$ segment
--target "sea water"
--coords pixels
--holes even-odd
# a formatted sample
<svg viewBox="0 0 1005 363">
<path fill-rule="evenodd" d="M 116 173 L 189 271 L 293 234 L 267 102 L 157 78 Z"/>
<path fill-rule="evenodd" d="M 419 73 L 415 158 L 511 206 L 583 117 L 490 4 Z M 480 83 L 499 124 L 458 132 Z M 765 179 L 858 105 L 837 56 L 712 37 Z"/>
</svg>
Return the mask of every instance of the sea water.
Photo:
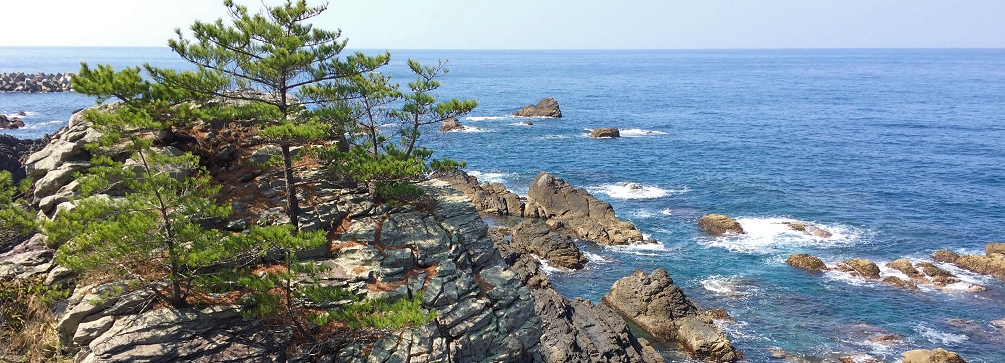
<svg viewBox="0 0 1005 363">
<path fill-rule="evenodd" d="M 1005 317 L 1005 283 L 944 265 L 967 282 L 987 286 L 987 291 L 923 288 L 915 293 L 835 272 L 812 274 L 785 265 L 787 255 L 808 252 L 831 265 L 855 257 L 869 258 L 881 266 L 900 257 L 919 263 L 939 249 L 982 254 L 986 242 L 1005 240 L 1005 50 L 893 50 L 411 51 L 392 51 L 393 64 L 386 70 L 402 85 L 412 80 L 403 62 L 410 57 L 427 63 L 449 58 L 450 73 L 442 77 L 441 98 L 474 98 L 480 107 L 459 121 L 467 127 L 463 132 L 427 131 L 424 142 L 442 156 L 467 161 L 469 172 L 483 181 L 498 182 L 523 195 L 539 171 L 548 171 L 612 204 L 618 213 L 660 244 L 641 247 L 605 247 L 580 241 L 590 260 L 586 268 L 577 272 L 549 271 L 551 281 L 562 294 L 599 301 L 613 282 L 637 269 L 664 268 L 701 308 L 723 307 L 737 322 L 720 324 L 734 344 L 753 362 L 768 361 L 767 347 L 779 347 L 812 361 L 869 355 L 893 363 L 908 349 L 946 347 L 973 363 L 1005 360 L 1005 334 L 990 322 Z M 0 71 L 74 72 L 82 61 L 128 66 L 147 62 L 170 67 L 188 67 L 164 48 L 1 48 Z M 29 112 L 26 129 L 9 132 L 19 137 L 37 137 L 63 126 L 71 111 L 94 103 L 82 95 L 68 94 L 0 94 L 0 113 Z M 742 236 L 711 237 L 698 230 L 697 219 L 708 212 L 735 216 L 748 233 Z M 512 112 L 543 97 L 557 98 L 565 117 L 557 119 L 510 117 Z M 791 230 L 780 223 L 791 221 L 810 223 L 834 233 L 830 238 L 811 237 Z M 590 139 L 589 130 L 613 125 L 623 130 L 621 139 Z M 869 338 L 889 334 L 900 337 L 891 344 L 871 342 Z M 899 274 L 884 267 L 883 276 Z"/>
</svg>

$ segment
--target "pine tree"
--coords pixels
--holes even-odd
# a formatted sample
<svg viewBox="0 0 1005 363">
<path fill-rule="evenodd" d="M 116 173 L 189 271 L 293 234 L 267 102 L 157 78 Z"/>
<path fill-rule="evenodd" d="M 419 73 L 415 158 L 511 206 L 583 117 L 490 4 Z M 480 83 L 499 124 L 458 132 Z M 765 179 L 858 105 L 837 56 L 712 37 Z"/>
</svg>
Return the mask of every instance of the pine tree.
<svg viewBox="0 0 1005 363">
<path fill-rule="evenodd" d="M 333 84 L 333 89 L 343 88 L 347 79 L 376 69 L 389 63 L 388 53 L 370 57 L 358 52 L 341 59 L 346 43 L 339 31 L 330 31 L 316 28 L 308 22 L 326 10 L 326 5 L 309 7 L 304 0 L 287 2 L 276 7 L 266 7 L 261 13 L 251 14 L 246 7 L 225 0 L 230 17 L 228 25 L 221 19 L 211 23 L 196 22 L 191 28 L 194 40 L 186 39 L 178 29 L 178 39 L 169 41 L 169 46 L 179 55 L 204 70 L 210 70 L 229 77 L 232 81 L 228 89 L 201 88 L 196 84 L 178 84 L 197 91 L 231 99 L 249 101 L 261 106 L 256 109 L 259 118 L 265 120 L 261 133 L 280 147 L 286 188 L 287 212 L 294 226 L 298 226 L 299 206 L 291 146 L 341 138 L 343 129 L 321 121 L 307 110 L 313 101 L 297 93 L 300 88 L 321 83 Z M 266 93 L 265 97 L 239 91 L 250 88 Z"/>
</svg>

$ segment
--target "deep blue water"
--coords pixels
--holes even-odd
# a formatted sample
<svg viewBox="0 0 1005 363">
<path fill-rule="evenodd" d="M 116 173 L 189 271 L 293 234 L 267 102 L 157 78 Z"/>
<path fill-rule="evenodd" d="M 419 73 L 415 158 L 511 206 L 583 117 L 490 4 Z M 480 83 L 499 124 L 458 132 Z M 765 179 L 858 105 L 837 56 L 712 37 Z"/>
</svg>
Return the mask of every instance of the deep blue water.
<svg viewBox="0 0 1005 363">
<path fill-rule="evenodd" d="M 472 129 L 465 132 L 431 133 L 428 142 L 440 155 L 463 160 L 482 180 L 498 181 L 523 194 L 538 171 L 547 170 L 613 204 L 617 213 L 662 243 L 656 248 L 609 248 L 583 243 L 592 260 L 583 272 L 551 272 L 551 279 L 563 294 L 599 300 L 613 282 L 637 269 L 664 268 L 702 308 L 723 307 L 739 322 L 723 326 L 732 340 L 754 363 L 767 360 L 766 346 L 777 346 L 814 361 L 862 353 L 894 363 L 906 349 L 943 347 L 959 353 L 970 362 L 999 362 L 1005 354 L 1005 333 L 990 323 L 1005 316 L 1005 283 L 952 269 L 967 282 L 987 286 L 984 292 L 942 291 L 926 287 L 914 293 L 833 273 L 814 275 L 787 266 L 783 260 L 792 253 L 810 253 L 830 264 L 853 257 L 869 258 L 881 265 L 900 257 L 923 262 L 938 248 L 982 254 L 985 242 L 1005 240 L 1005 50 L 724 50 L 720 51 L 396 51 L 389 71 L 403 84 L 409 81 L 403 63 L 409 56 L 421 61 L 450 60 L 441 96 L 478 99 L 481 106 L 461 122 Z M 149 61 L 164 66 L 185 67 L 165 49 L 1 48 L 0 71 L 74 71 L 82 60 L 125 66 Z M 59 128 L 72 110 L 94 102 L 76 94 L 0 94 L 0 112 L 11 113 L 22 109 L 36 113 L 25 120 L 36 127 L 12 133 L 32 138 Z M 712 238 L 698 231 L 696 220 L 711 211 L 737 217 L 749 233 L 742 237 Z M 506 115 L 545 96 L 558 99 L 565 117 L 558 119 L 531 119 L 533 127 Z M 830 239 L 811 238 L 785 230 L 782 220 L 811 222 L 835 233 Z M 619 126 L 626 138 L 596 140 L 585 137 L 590 128 Z M 895 334 L 903 339 L 890 347 L 868 341 L 869 336 Z M 645 185 L 641 193 L 622 187 L 627 181 Z"/>
</svg>

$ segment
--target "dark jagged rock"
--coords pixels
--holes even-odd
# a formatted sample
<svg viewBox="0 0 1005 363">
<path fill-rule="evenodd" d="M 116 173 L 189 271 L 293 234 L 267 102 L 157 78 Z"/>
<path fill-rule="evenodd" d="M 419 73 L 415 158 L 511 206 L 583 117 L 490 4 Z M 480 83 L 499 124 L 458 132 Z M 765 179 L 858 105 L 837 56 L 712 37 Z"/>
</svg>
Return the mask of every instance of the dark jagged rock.
<svg viewBox="0 0 1005 363">
<path fill-rule="evenodd" d="M 452 117 L 442 121 L 440 128 L 439 128 L 441 132 L 447 132 L 459 130 L 463 130 L 464 126 L 454 117 Z"/>
<path fill-rule="evenodd" d="M 708 214 L 701 217 L 698 222 L 699 226 L 711 235 L 720 236 L 730 234 L 745 234 L 745 232 L 740 224 L 734 219 L 721 214 Z"/>
<path fill-rule="evenodd" d="M 678 341 L 694 358 L 716 362 L 729 362 L 742 359 L 742 354 L 733 348 L 725 336 L 697 306 L 686 297 L 681 289 L 675 285 L 664 269 L 658 268 L 649 275 L 638 269 L 631 275 L 615 282 L 608 293 L 603 298 L 603 302 L 629 320 L 637 324 L 658 339 L 669 342 Z"/>
<path fill-rule="evenodd" d="M 620 138 L 620 133 L 618 127 L 612 127 L 610 128 L 601 128 L 595 129 L 591 131 L 589 136 L 592 138 Z"/>
<path fill-rule="evenodd" d="M 528 117 L 548 117 L 559 118 L 563 116 L 556 100 L 552 98 L 543 98 L 535 105 L 529 105 L 522 108 L 514 113 L 515 116 Z"/>
<path fill-rule="evenodd" d="M 561 235 L 552 231 L 543 223 L 539 221 L 525 221 L 512 228 L 512 237 L 513 245 L 547 260 L 550 265 L 574 270 L 583 268 L 586 264 L 587 260 L 570 237 Z"/>
<path fill-rule="evenodd" d="M 49 142 L 49 138 L 21 140 L 6 134 L 0 134 L 0 170 L 5 170 L 11 172 L 14 179 L 15 183 L 26 177 L 24 162 L 31 154 L 45 147 Z"/>
<path fill-rule="evenodd" d="M 817 257 L 806 254 L 793 254 L 786 259 L 786 263 L 794 267 L 813 272 L 820 272 L 828 269 L 826 265 Z"/>
<path fill-rule="evenodd" d="M 578 238 L 606 245 L 622 245 L 643 242 L 643 235 L 632 223 L 618 220 L 611 205 L 594 197 L 582 188 L 576 188 L 563 180 L 544 171 L 536 176 L 529 189 L 527 201 L 524 212 L 524 217 L 530 217 L 548 219 L 549 227 Z"/>
</svg>

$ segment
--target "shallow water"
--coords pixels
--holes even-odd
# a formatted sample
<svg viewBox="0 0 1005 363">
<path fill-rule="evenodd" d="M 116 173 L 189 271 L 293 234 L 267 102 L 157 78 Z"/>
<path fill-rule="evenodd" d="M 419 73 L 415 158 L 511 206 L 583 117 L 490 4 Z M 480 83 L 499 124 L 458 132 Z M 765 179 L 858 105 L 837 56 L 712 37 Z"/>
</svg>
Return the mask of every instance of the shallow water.
<svg viewBox="0 0 1005 363">
<path fill-rule="evenodd" d="M 953 269 L 967 281 L 987 286 L 986 292 L 945 291 L 929 288 L 909 292 L 837 273 L 809 274 L 783 263 L 791 253 L 810 253 L 830 264 L 853 257 L 869 258 L 881 265 L 902 256 L 919 263 L 939 248 L 971 253 L 982 252 L 985 242 L 1005 239 L 1005 50 L 742 50 L 728 51 L 399 51 L 390 70 L 405 84 L 404 60 L 410 56 L 424 62 L 449 57 L 451 71 L 443 80 L 443 96 L 478 99 L 480 107 L 462 121 L 466 132 L 430 133 L 427 141 L 440 155 L 463 160 L 481 181 L 500 182 L 523 195 L 537 172 L 547 170 L 611 203 L 619 215 L 662 243 L 648 248 L 582 245 L 591 260 L 584 271 L 549 273 L 561 293 L 598 300 L 614 281 L 638 269 L 664 268 L 702 308 L 724 307 L 738 322 L 722 326 L 751 361 L 767 360 L 766 346 L 776 346 L 813 360 L 863 353 L 888 361 L 898 361 L 903 350 L 941 346 L 961 354 L 969 362 L 997 362 L 1005 353 L 1004 334 L 989 322 L 1004 317 L 1005 283 Z M 32 111 L 37 115 L 25 119 L 31 128 L 13 134 L 31 136 L 54 131 L 60 124 L 41 124 L 51 119 L 67 120 L 70 111 L 94 102 L 75 94 L 0 94 L 0 112 Z M 0 61 L 0 71 L 71 71 L 84 56 L 127 64 L 142 55 L 176 67 L 168 52 L 149 50 L 133 57 L 123 49 L 55 48 L 36 70 L 31 56 Z M 695 221 L 711 211 L 736 217 L 749 233 L 743 236 L 713 238 L 700 232 Z M 560 119 L 524 119 L 505 116 L 543 97 L 556 97 L 565 116 Z M 831 238 L 810 237 L 785 229 L 783 221 L 809 222 L 835 233 Z M 623 129 L 621 139 L 589 139 L 587 130 L 613 126 Z M 891 346 L 870 342 L 869 337 L 892 333 L 902 338 Z"/>
</svg>

